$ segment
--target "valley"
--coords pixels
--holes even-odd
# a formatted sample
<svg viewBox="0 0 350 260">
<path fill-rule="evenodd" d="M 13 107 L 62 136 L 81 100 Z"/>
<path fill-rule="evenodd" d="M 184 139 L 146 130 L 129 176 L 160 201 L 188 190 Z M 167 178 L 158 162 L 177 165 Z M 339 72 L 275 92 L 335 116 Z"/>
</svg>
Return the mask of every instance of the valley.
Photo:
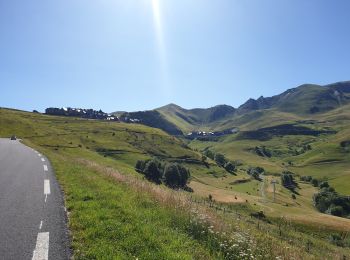
<svg viewBox="0 0 350 260">
<path fill-rule="evenodd" d="M 270 259 L 278 257 L 282 259 L 343 259 L 350 255 L 349 241 L 350 223 L 344 205 L 342 217 L 319 212 L 315 206 L 314 196 L 321 191 L 319 186 L 328 184 L 342 198 L 349 197 L 350 165 L 349 141 L 350 137 L 350 104 L 343 104 L 324 112 L 305 112 L 305 106 L 300 113 L 279 110 L 268 97 L 262 109 L 245 105 L 237 110 L 227 106 L 204 110 L 196 109 L 181 115 L 185 110 L 173 105 L 163 108 L 157 113 L 151 113 L 153 120 L 132 122 L 87 119 L 71 116 L 55 116 L 0 108 L 0 137 L 9 137 L 15 134 L 27 145 L 46 155 L 50 161 L 65 195 L 65 202 L 68 212 L 73 254 L 77 259 L 87 259 L 118 255 L 128 258 L 133 257 L 167 259 L 249 259 Z M 159 171 L 171 164 L 184 166 L 191 174 L 185 190 L 164 183 L 162 176 L 158 184 L 152 183 L 142 169 L 137 172 L 134 168 L 138 161 L 146 161 L 155 158 L 161 163 Z M 200 135 L 190 138 L 186 137 L 186 131 L 224 131 L 222 135 L 216 135 L 213 139 Z M 159 125 L 149 126 L 156 122 L 161 125 L 168 120 L 172 122 L 172 128 L 158 129 Z M 281 177 L 286 174 L 292 177 L 292 184 L 284 185 Z M 127 113 L 132 118 L 150 113 Z M 166 129 L 179 129 L 183 132 L 166 133 Z M 346 100 L 348 88 L 345 88 L 342 102 Z M 307 88 L 302 86 L 304 102 Z M 237 129 L 237 131 L 224 132 L 228 129 Z M 156 121 L 160 115 L 162 120 Z"/>
</svg>

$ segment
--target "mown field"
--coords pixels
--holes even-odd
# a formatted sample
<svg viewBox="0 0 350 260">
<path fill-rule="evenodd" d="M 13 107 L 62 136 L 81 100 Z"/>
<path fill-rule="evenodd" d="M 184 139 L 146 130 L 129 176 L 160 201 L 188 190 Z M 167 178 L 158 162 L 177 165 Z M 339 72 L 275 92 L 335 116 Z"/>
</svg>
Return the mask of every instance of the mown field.
<svg viewBox="0 0 350 260">
<path fill-rule="evenodd" d="M 252 162 L 263 165 L 270 173 L 278 173 L 282 168 L 282 162 L 287 162 L 290 158 L 274 159 L 260 158 L 249 151 L 245 151 L 245 145 L 256 145 L 246 140 L 231 144 L 192 143 L 190 146 L 199 150 L 209 144 L 213 149 L 224 152 L 228 157 L 245 161 L 236 175 L 230 175 L 209 160 L 209 168 L 200 163 L 201 154 L 187 146 L 185 142 L 156 129 L 139 125 L 49 116 L 5 109 L 0 109 L 0 137 L 8 137 L 15 133 L 26 144 L 47 155 L 51 162 L 65 195 L 65 201 L 69 214 L 69 223 L 72 239 L 72 247 L 75 259 L 253 259 L 342 259 L 350 254 L 347 244 L 340 247 L 330 243 L 330 236 L 338 234 L 344 236 L 350 229 L 350 224 L 348 220 L 317 213 L 312 206 L 311 196 L 315 189 L 308 184 L 301 184 L 300 195 L 294 203 L 289 192 L 280 186 L 277 187 L 276 203 L 271 203 L 270 174 L 262 182 L 250 181 L 240 184 L 230 184 L 236 180 L 249 177 L 244 170 Z M 162 185 L 155 185 L 145 180 L 133 169 L 137 160 L 150 158 L 155 156 L 167 161 L 184 163 L 190 170 L 193 176 L 190 185 L 194 189 L 193 193 L 174 191 Z M 267 219 L 258 219 L 249 215 L 263 209 L 266 213 Z M 294 159 L 293 170 L 303 165 Z M 209 194 L 213 195 L 215 202 L 207 200 Z M 261 196 L 264 189 L 265 197 Z"/>
</svg>

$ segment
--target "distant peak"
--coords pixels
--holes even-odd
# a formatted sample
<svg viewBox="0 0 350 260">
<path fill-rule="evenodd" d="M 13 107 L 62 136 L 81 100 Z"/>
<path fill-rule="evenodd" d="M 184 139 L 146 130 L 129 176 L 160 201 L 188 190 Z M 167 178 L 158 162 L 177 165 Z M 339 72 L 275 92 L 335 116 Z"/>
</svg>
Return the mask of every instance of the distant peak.
<svg viewBox="0 0 350 260">
<path fill-rule="evenodd" d="M 166 105 L 159 108 L 157 109 L 169 109 L 170 108 L 181 109 L 183 108 L 174 103 L 170 103 Z"/>
</svg>

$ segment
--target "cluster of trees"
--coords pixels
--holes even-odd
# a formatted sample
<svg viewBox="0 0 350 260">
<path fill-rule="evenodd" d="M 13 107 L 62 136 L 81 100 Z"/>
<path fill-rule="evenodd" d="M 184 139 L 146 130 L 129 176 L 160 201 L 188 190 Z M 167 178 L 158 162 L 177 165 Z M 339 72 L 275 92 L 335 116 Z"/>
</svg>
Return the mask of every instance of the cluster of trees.
<svg viewBox="0 0 350 260">
<path fill-rule="evenodd" d="M 154 182 L 158 184 L 163 183 L 168 186 L 172 188 L 182 188 L 188 190 L 190 189 L 186 186 L 190 177 L 190 173 L 188 169 L 177 163 L 165 163 L 157 159 L 151 159 L 146 161 L 140 160 L 136 162 L 135 169 L 136 171 L 142 174 L 150 181 Z"/>
<path fill-rule="evenodd" d="M 315 207 L 321 212 L 341 217 L 350 217 L 350 198 L 345 196 L 342 196 L 337 193 L 334 188 L 329 186 L 328 182 L 322 182 L 319 187 L 320 187 L 320 191 L 318 193 L 314 194 L 313 199 Z"/>
<path fill-rule="evenodd" d="M 232 161 L 229 161 L 223 154 L 219 153 L 215 153 L 212 151 L 208 149 L 205 149 L 203 153 L 204 155 L 205 156 L 215 161 L 218 166 L 224 168 L 227 172 L 232 173 L 236 172 L 237 168 L 237 166 L 236 162 Z"/>
<path fill-rule="evenodd" d="M 313 199 L 314 205 L 320 212 L 337 216 L 342 217 L 350 217 L 350 197 L 342 196 L 337 193 L 333 187 L 331 187 L 327 181 L 321 181 L 317 179 L 310 176 L 301 176 L 299 180 L 307 182 L 320 189 L 318 193 L 314 194 Z"/>
<path fill-rule="evenodd" d="M 259 156 L 264 157 L 269 157 L 269 159 L 272 155 L 271 151 L 264 146 L 257 146 L 254 148 L 254 152 Z"/>
<path fill-rule="evenodd" d="M 293 190 L 295 189 L 297 185 L 294 179 L 294 173 L 287 171 L 286 171 L 282 173 L 281 178 L 281 182 L 283 186 L 289 189 Z"/>
<path fill-rule="evenodd" d="M 260 175 L 264 173 L 265 171 L 265 169 L 261 167 L 249 167 L 247 171 L 248 174 L 255 179 L 260 181 L 261 180 Z"/>
<path fill-rule="evenodd" d="M 300 179 L 302 181 L 308 182 L 312 184 L 315 187 L 319 187 L 321 188 L 329 185 L 328 184 L 327 182 L 322 182 L 317 179 L 310 176 L 301 176 Z"/>
</svg>

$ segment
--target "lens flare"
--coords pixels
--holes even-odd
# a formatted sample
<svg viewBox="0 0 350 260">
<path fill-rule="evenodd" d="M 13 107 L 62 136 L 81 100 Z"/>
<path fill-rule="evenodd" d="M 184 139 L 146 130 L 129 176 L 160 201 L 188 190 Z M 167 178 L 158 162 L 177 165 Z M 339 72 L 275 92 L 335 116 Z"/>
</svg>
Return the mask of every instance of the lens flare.
<svg viewBox="0 0 350 260">
<path fill-rule="evenodd" d="M 160 63 L 160 70 L 162 81 L 162 86 L 163 84 L 162 90 L 164 95 L 165 94 L 168 98 L 170 94 L 170 90 L 168 82 L 168 76 L 167 61 L 165 45 L 163 31 L 163 25 L 161 13 L 161 7 L 160 0 L 152 0 L 153 19 L 154 23 L 157 47 Z"/>
</svg>

